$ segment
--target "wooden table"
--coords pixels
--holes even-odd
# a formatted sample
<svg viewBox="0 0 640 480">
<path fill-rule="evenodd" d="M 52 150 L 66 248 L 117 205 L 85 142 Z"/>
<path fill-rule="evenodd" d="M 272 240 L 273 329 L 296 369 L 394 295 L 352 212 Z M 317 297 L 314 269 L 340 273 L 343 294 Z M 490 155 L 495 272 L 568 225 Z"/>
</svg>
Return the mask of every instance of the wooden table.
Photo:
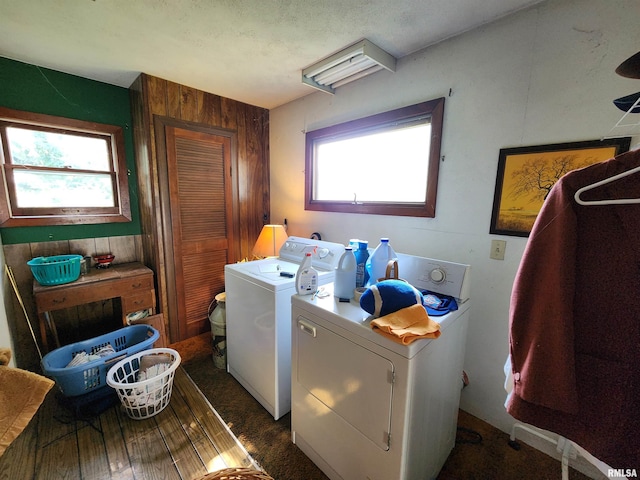
<svg viewBox="0 0 640 480">
<path fill-rule="evenodd" d="M 47 325 L 50 330 L 56 343 L 56 347 L 60 347 L 56 326 L 50 313 L 52 311 L 69 308 L 89 303 L 116 298 L 120 299 L 123 326 L 127 324 L 126 319 L 127 314 L 147 309 L 155 310 L 156 296 L 153 278 L 153 271 L 140 263 L 136 262 L 124 264 L 113 265 L 108 268 L 93 268 L 86 274 L 81 276 L 75 281 L 67 284 L 52 286 L 43 286 L 34 280 L 33 290 L 40 326 L 40 331 L 44 350 L 48 352 Z"/>
</svg>

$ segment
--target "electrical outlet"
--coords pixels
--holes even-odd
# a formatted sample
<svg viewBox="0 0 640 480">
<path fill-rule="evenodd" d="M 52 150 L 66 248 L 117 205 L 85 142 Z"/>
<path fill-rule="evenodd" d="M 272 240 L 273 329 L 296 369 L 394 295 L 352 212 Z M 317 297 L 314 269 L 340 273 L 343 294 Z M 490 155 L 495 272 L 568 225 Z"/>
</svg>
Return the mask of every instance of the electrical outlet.
<svg viewBox="0 0 640 480">
<path fill-rule="evenodd" d="M 492 240 L 491 245 L 490 258 L 498 260 L 504 260 L 506 247 L 506 241 L 502 240 Z"/>
</svg>

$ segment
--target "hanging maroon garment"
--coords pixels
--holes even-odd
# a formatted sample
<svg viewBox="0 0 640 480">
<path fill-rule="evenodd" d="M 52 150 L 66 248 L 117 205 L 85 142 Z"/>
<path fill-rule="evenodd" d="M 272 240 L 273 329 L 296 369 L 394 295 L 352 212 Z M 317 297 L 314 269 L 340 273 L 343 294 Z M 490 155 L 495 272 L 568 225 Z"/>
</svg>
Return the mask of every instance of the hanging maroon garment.
<svg viewBox="0 0 640 480">
<path fill-rule="evenodd" d="M 510 348 L 514 386 L 506 410 L 518 420 L 559 434 L 579 445 L 613 468 L 640 468 L 640 204 L 612 205 L 580 205 L 574 199 L 575 192 L 582 187 L 640 166 L 640 151 L 631 151 L 610 160 L 567 173 L 555 184 L 540 212 L 532 230 L 513 287 L 510 314 Z M 640 198 L 640 172 L 582 193 L 582 200 Z"/>
</svg>

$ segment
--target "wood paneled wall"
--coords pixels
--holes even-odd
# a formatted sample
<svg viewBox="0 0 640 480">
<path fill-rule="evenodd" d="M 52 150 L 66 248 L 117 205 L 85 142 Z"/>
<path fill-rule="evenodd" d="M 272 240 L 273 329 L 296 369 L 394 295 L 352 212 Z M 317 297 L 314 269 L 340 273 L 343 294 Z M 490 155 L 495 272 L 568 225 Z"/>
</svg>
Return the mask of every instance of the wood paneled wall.
<svg viewBox="0 0 640 480">
<path fill-rule="evenodd" d="M 251 250 L 263 225 L 270 221 L 269 174 L 269 110 L 247 104 L 148 75 L 143 73 L 131 86 L 132 109 L 141 216 L 144 263 L 156 271 L 158 299 L 160 312 L 168 312 L 167 298 L 171 294 L 167 284 L 167 266 L 164 261 L 167 246 L 163 241 L 162 207 L 160 198 L 159 169 L 156 147 L 156 134 L 154 130 L 154 116 L 162 116 L 235 132 L 238 172 L 233 172 L 238 210 L 234 215 L 239 220 L 235 226 L 235 261 L 251 257 Z"/>
<path fill-rule="evenodd" d="M 269 114 L 268 110 L 142 74 L 130 88 L 134 133 L 135 147 L 142 229 L 142 235 L 9 245 L 3 247 L 6 264 L 12 268 L 27 312 L 38 339 L 38 320 L 32 294 L 33 277 L 26 262 L 35 256 L 74 253 L 85 255 L 108 252 L 116 254 L 116 264 L 139 260 L 152 268 L 156 275 L 160 311 L 166 311 L 166 285 L 162 221 L 158 214 L 160 205 L 153 116 L 158 115 L 234 131 L 237 139 L 238 172 L 234 172 L 236 181 L 239 208 L 235 250 L 238 254 L 236 260 L 251 258 L 251 249 L 260 232 L 262 225 L 269 222 Z M 26 319 L 8 280 L 4 285 L 5 304 L 11 333 L 14 340 L 17 366 L 39 372 L 39 360 Z M 85 322 L 109 316 L 111 305 L 90 305 L 76 308 L 73 312 L 62 311 L 56 314 L 56 321 L 70 326 L 70 331 L 82 334 L 91 323 Z"/>
<path fill-rule="evenodd" d="M 136 235 L 44 242 L 4 245 L 3 249 L 6 265 L 10 267 L 16 280 L 18 290 L 37 340 L 40 344 L 39 322 L 32 292 L 34 279 L 30 269 L 26 262 L 35 257 L 69 254 L 88 256 L 110 252 L 116 256 L 113 264 L 142 261 L 142 246 L 141 237 Z M 56 311 L 52 314 L 55 320 L 62 343 L 70 343 L 94 337 L 110 327 L 104 322 L 111 322 L 112 329 L 121 328 L 120 319 L 114 316 L 114 308 L 111 301 L 92 303 L 73 308 Z M 14 354 L 17 366 L 40 373 L 40 360 L 24 313 L 7 277 L 5 276 L 3 295 L 9 326 L 14 343 Z M 49 344 L 54 345 L 51 338 Z"/>
</svg>

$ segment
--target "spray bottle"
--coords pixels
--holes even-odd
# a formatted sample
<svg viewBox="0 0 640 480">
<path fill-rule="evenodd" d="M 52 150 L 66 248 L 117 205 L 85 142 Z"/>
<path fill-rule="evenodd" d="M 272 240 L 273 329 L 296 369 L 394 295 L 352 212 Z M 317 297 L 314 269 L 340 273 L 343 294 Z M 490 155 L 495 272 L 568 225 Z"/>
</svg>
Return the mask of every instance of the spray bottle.
<svg viewBox="0 0 640 480">
<path fill-rule="evenodd" d="M 313 294 L 317 291 L 318 281 L 318 273 L 312 266 L 312 254 L 308 251 L 296 274 L 296 282 L 295 280 L 296 293 L 300 295 L 309 295 Z"/>
</svg>

